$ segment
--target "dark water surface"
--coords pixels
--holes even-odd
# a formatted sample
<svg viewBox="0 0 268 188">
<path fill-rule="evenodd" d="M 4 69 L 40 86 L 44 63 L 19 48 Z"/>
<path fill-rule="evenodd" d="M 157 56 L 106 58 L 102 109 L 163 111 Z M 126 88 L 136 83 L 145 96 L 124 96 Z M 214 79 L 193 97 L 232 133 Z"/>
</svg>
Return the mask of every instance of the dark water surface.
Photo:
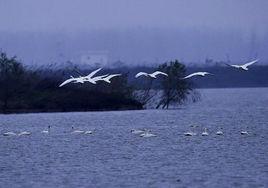
<svg viewBox="0 0 268 188">
<path fill-rule="evenodd" d="M 0 115 L 1 136 L 0 137 L 0 187 L 120 187 L 250 187 L 268 187 L 268 88 L 257 88 L 255 89 L 213 89 L 201 90 L 202 101 L 174 110 L 155 110 L 133 111 L 103 112 L 63 113 L 25 114 L 15 115 Z M 208 128 L 209 136 L 205 137 L 200 135 L 190 137 L 186 137 L 182 134 L 189 129 L 192 123 L 200 126 L 196 129 L 200 134 L 204 127 Z M 133 128 L 148 128 L 158 137 L 142 138 L 129 132 Z M 1 135 L 6 131 L 31 131 L 31 136 L 18 136 L 6 137 Z M 93 135 L 71 135 L 71 126 L 83 130 L 95 130 Z M 48 125 L 52 126 L 51 132 L 48 136 L 41 133 Z M 214 135 L 219 127 L 223 127 L 224 135 L 220 136 Z M 250 133 L 247 137 L 239 134 L 244 128 Z"/>
</svg>

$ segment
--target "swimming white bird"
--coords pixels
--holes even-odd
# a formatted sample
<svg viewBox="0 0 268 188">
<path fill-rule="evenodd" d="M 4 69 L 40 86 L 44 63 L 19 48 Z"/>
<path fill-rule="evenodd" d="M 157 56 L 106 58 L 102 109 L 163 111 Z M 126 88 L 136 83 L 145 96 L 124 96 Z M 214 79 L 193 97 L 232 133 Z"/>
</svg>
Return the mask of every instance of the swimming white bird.
<svg viewBox="0 0 268 188">
<path fill-rule="evenodd" d="M 216 133 L 216 135 L 223 135 L 223 132 L 221 127 L 220 130 L 219 129 Z"/>
<path fill-rule="evenodd" d="M 187 132 L 185 132 L 184 135 L 187 136 L 195 136 L 196 134 L 196 133 L 189 131 Z"/>
<path fill-rule="evenodd" d="M 89 131 L 91 130 L 87 131 L 84 131 L 84 134 L 93 134 L 93 131 Z"/>
<path fill-rule="evenodd" d="M 194 136 L 198 134 L 196 133 L 192 130 L 188 131 L 183 134 L 186 136 Z M 191 130 L 192 129 L 196 128 L 196 126 L 191 126 Z"/>
<path fill-rule="evenodd" d="M 242 65 L 238 65 L 232 64 L 234 65 L 226 64 L 226 65 L 239 69 L 241 69 L 245 71 L 249 70 L 248 67 L 249 66 L 254 64 L 258 62 L 258 59 L 255 60 L 250 62 Z"/>
<path fill-rule="evenodd" d="M 47 134 L 51 132 L 50 131 L 51 126 L 49 124 L 48 129 L 49 130 L 43 130 L 41 133 Z"/>
<path fill-rule="evenodd" d="M 208 136 L 210 134 L 207 132 L 207 128 L 204 128 L 204 133 L 203 131 L 201 135 L 204 136 Z"/>
<path fill-rule="evenodd" d="M 204 77 L 206 75 L 214 75 L 208 72 L 195 72 L 197 73 L 193 73 L 181 79 L 186 79 L 196 76 L 200 76 Z"/>
<path fill-rule="evenodd" d="M 76 130 L 70 133 L 73 134 L 81 134 L 85 132 L 85 131 L 80 130 Z"/>
<path fill-rule="evenodd" d="M 21 132 L 17 135 L 20 136 L 27 135 L 31 135 L 31 132 L 25 131 Z"/>
<path fill-rule="evenodd" d="M 243 135 L 248 135 L 250 134 L 246 131 L 241 131 L 240 134 Z"/>
<path fill-rule="evenodd" d="M 16 136 L 17 134 L 13 132 L 7 132 L 2 134 L 4 135 L 2 136 Z"/>
<path fill-rule="evenodd" d="M 136 134 L 141 134 L 145 132 L 144 130 L 137 130 L 133 129 L 132 128 L 131 133 Z"/>
<path fill-rule="evenodd" d="M 144 132 L 140 134 L 140 137 L 148 138 L 151 137 L 156 137 L 156 135 L 151 133 L 150 134 L 150 130 L 145 130 Z"/>
<path fill-rule="evenodd" d="M 151 77 L 152 78 L 156 78 L 157 75 L 162 75 L 167 76 L 169 75 L 165 73 L 160 71 L 156 71 L 150 74 L 145 72 L 140 72 L 136 74 L 135 78 L 137 78 L 141 76 Z"/>
<path fill-rule="evenodd" d="M 75 131 L 72 131 L 71 134 L 81 134 L 86 132 L 82 130 L 75 130 L 74 129 L 74 127 L 71 127 L 73 128 L 71 129 Z"/>
<path fill-rule="evenodd" d="M 112 74 L 102 79 L 104 81 L 108 83 L 111 83 L 110 79 L 114 77 L 121 76 L 121 74 Z"/>
</svg>

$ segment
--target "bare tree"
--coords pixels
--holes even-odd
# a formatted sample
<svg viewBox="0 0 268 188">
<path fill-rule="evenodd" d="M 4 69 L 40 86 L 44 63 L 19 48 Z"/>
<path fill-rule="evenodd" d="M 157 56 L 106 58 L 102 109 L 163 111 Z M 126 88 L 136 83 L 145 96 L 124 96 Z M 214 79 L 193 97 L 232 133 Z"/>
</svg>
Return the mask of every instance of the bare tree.
<svg viewBox="0 0 268 188">
<path fill-rule="evenodd" d="M 177 60 L 173 61 L 171 61 L 167 63 L 165 63 L 159 66 L 159 70 L 164 72 L 168 74 L 168 77 L 162 78 L 161 82 L 162 92 L 160 99 L 156 107 L 157 108 L 168 109 L 171 103 L 172 104 L 180 104 L 187 100 L 189 95 L 190 95 L 193 101 L 197 100 L 198 95 L 194 91 L 192 87 L 192 83 L 187 80 L 183 79 L 180 79 L 185 76 L 186 70 L 185 65 L 182 64 Z"/>
</svg>

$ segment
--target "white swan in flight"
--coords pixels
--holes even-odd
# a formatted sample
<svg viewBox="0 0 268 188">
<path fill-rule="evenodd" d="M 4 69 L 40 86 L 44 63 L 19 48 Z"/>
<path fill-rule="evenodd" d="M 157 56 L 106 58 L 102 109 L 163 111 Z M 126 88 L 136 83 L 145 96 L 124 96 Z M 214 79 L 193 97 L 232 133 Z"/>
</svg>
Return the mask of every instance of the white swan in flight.
<svg viewBox="0 0 268 188">
<path fill-rule="evenodd" d="M 84 77 L 81 77 L 81 76 L 77 78 L 75 78 L 72 76 L 70 76 L 71 78 L 68 79 L 59 85 L 59 87 L 61 87 L 69 83 L 84 83 L 85 79 L 84 81 Z"/>
<path fill-rule="evenodd" d="M 242 65 L 229 64 L 225 64 L 227 65 L 238 69 L 246 70 L 245 71 L 249 70 L 248 67 L 249 66 L 254 64 L 258 62 L 258 59 L 255 60 L 250 62 Z"/>
<path fill-rule="evenodd" d="M 204 130 L 201 135 L 204 136 L 208 136 L 210 134 L 207 132 L 207 128 L 204 128 Z"/>
<path fill-rule="evenodd" d="M 80 76 L 77 78 L 75 78 L 74 83 L 79 83 L 83 84 L 85 81 L 85 77 Z"/>
<path fill-rule="evenodd" d="M 25 131 L 21 132 L 17 135 L 20 136 L 27 135 L 31 135 L 31 132 Z"/>
<path fill-rule="evenodd" d="M 66 80 L 58 86 L 61 87 L 69 83 L 74 82 L 78 79 L 76 78 L 75 78 L 72 76 L 70 76 L 70 78 Z"/>
<path fill-rule="evenodd" d="M 91 78 L 98 72 L 103 68 L 100 68 L 92 72 L 83 78 Z"/>
<path fill-rule="evenodd" d="M 58 86 L 61 87 L 69 83 L 85 83 L 83 82 L 87 81 L 93 84 L 95 84 L 97 83 L 93 81 L 92 78 L 95 74 L 101 70 L 103 68 L 100 68 L 92 72 L 86 76 L 81 76 L 77 78 L 74 78 L 73 76 L 69 76 L 72 78 L 70 78 L 66 80 Z"/>
<path fill-rule="evenodd" d="M 13 132 L 7 132 L 3 133 L 3 136 L 16 136 L 17 134 Z"/>
<path fill-rule="evenodd" d="M 93 84 L 96 84 L 96 81 L 102 80 L 102 76 L 95 77 L 93 78 L 94 75 L 102 69 L 103 68 L 100 68 L 96 70 L 87 75 L 88 76 L 83 77 L 83 80 L 89 82 Z"/>
<path fill-rule="evenodd" d="M 50 132 L 50 130 L 51 126 L 49 125 L 47 130 L 44 130 L 40 133 L 49 134 Z"/>
<path fill-rule="evenodd" d="M 121 76 L 121 74 L 112 74 L 102 79 L 104 81 L 108 83 L 111 83 L 110 79 L 111 79 L 115 77 Z"/>
<path fill-rule="evenodd" d="M 150 74 L 145 72 L 140 72 L 135 75 L 135 78 L 137 78 L 141 76 L 151 77 L 152 78 L 156 78 L 157 75 L 162 75 L 167 76 L 169 75 L 165 73 L 160 71 L 156 71 Z"/>
<path fill-rule="evenodd" d="M 186 79 L 196 76 L 200 76 L 204 77 L 206 75 L 214 75 L 208 72 L 195 72 L 197 73 L 193 73 L 181 79 Z"/>
<path fill-rule="evenodd" d="M 101 81 L 102 80 L 109 75 L 108 74 L 104 75 L 98 76 L 91 78 L 91 81 L 96 83 L 97 81 Z"/>
</svg>

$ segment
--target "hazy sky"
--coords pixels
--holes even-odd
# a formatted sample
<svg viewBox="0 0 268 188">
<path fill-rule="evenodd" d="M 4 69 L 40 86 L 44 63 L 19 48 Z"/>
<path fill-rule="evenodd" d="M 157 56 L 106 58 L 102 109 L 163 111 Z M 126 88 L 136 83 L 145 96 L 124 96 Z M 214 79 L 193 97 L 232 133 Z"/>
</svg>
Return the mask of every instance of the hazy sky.
<svg viewBox="0 0 268 188">
<path fill-rule="evenodd" d="M 40 50 L 34 54 L 39 57 L 57 56 L 52 49 L 57 47 L 57 53 L 64 53 L 68 54 L 72 47 L 71 45 L 78 41 L 80 33 L 91 32 L 91 38 L 84 37 L 87 42 L 83 47 L 78 45 L 79 51 L 84 50 L 109 50 L 115 58 L 125 57 L 126 60 L 140 61 L 143 59 L 182 57 L 189 61 L 197 61 L 209 55 L 217 59 L 221 59 L 231 52 L 234 59 L 241 60 L 250 57 L 249 53 L 255 53 L 264 59 L 268 59 L 267 51 L 268 31 L 268 0 L 0 0 L 0 32 L 5 34 L 0 35 L 0 48 L 19 55 L 28 60 L 33 51 L 37 49 Z M 72 37 L 69 43 L 65 37 L 61 41 L 57 35 L 55 44 L 44 44 L 49 40 L 43 36 L 46 32 L 48 36 L 52 33 L 62 34 L 71 33 Z M 34 39 L 22 37 L 18 34 L 28 32 L 42 33 L 43 38 L 38 41 L 38 35 Z M 141 41 L 140 45 L 146 46 L 152 50 L 146 54 L 141 50 L 139 45 L 132 45 L 136 41 Z M 184 41 L 185 49 L 175 43 L 183 42 L 183 38 L 190 42 Z M 29 42 L 29 46 L 24 46 L 25 40 Z M 248 52 L 258 47 L 257 52 Z M 146 36 L 142 34 L 144 27 L 146 30 Z M 133 29 L 138 32 L 127 32 Z M 55 41 L 55 37 L 51 37 L 51 41 Z M 98 36 L 99 31 L 104 34 Z M 196 41 L 189 41 L 193 37 Z M 9 32 L 12 36 L 6 36 Z M 243 37 L 249 38 L 245 41 Z M 49 51 L 52 51 L 48 54 L 44 54 Z M 241 50 L 236 52 L 235 49 Z M 157 39 L 161 39 L 160 43 Z M 132 44 L 128 44 L 131 40 Z M 123 51 L 127 48 L 128 51 Z M 59 50 L 59 43 L 61 46 Z M 39 52 L 43 53 L 38 55 Z"/>
<path fill-rule="evenodd" d="M 131 27 L 136 26 L 159 27 L 197 27 L 230 28 L 249 29 L 256 27 L 261 30 L 267 30 L 268 16 L 268 0 L 44 0 L 0 0 L 0 16 L 1 30 L 12 31 L 19 31 L 23 30 L 36 31 L 74 30 L 98 28 Z"/>
</svg>

